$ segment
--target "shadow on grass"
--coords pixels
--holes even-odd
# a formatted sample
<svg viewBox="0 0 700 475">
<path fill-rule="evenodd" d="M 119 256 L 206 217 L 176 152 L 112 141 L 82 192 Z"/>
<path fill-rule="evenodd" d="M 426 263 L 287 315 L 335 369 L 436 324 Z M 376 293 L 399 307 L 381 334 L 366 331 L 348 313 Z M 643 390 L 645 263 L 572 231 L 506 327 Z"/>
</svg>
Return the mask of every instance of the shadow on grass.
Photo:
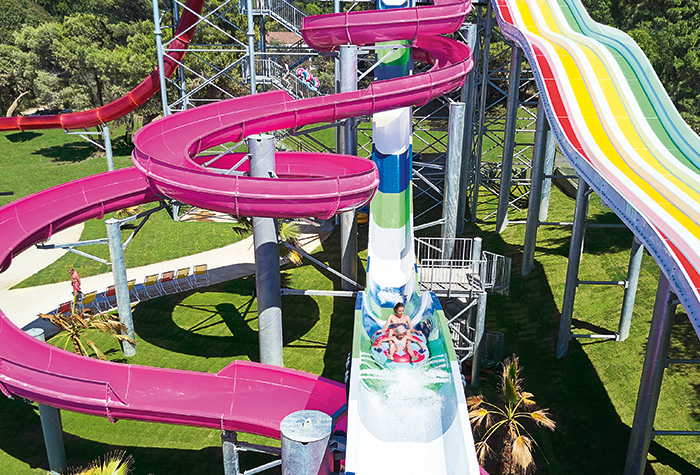
<svg viewBox="0 0 700 475">
<path fill-rule="evenodd" d="M 40 155 L 50 159 L 54 162 L 65 163 L 74 163 L 83 161 L 87 159 L 95 153 L 96 149 L 91 145 L 86 142 L 71 142 L 63 145 L 43 148 L 32 153 L 35 155 Z"/>
<path fill-rule="evenodd" d="M 31 140 L 42 135 L 41 133 L 30 131 L 21 132 L 13 133 L 5 135 L 8 140 L 14 143 L 26 142 Z"/>
<path fill-rule="evenodd" d="M 198 450 L 190 449 L 174 449 L 163 447 L 146 447 L 142 445 L 114 445 L 77 436 L 64 431 L 64 443 L 69 467 L 75 468 L 84 466 L 107 453 L 117 450 L 122 450 L 133 457 L 135 461 L 133 475 L 195 473 L 218 474 L 223 473 L 223 463 L 221 446 L 206 447 Z M 40 422 L 36 404 L 29 404 L 17 399 L 11 400 L 2 396 L 0 400 L 0 412 L 3 416 L 0 420 L 0 450 L 35 469 L 49 470 Z M 273 460 L 272 456 L 247 452 L 240 455 L 241 469 L 248 470 Z M 105 419 L 91 416 L 75 416 L 71 414 L 71 418 L 77 417 L 84 418 L 83 423 L 97 426 L 101 434 L 108 434 L 104 437 L 109 439 L 109 432 L 117 429 Z M 148 433 L 150 427 L 159 427 L 143 422 L 123 421 L 119 424 L 141 425 L 139 432 Z M 192 437 L 200 436 L 205 429 L 187 429 L 192 431 Z M 162 431 L 154 431 L 154 445 L 168 443 L 157 439 L 155 434 Z M 277 469 L 265 473 L 280 473 Z"/>
<path fill-rule="evenodd" d="M 521 276 L 519 267 L 521 247 L 507 243 L 498 235 L 483 232 L 471 226 L 466 235 L 483 237 L 483 249 L 498 252 L 514 260 L 510 296 L 489 295 L 485 328 L 505 333 L 504 357 L 516 352 L 523 366 L 524 389 L 533 393 L 539 406 L 549 408 L 558 428 L 553 432 L 538 428 L 532 432 L 538 444 L 536 459 L 539 474 L 585 475 L 590 474 L 619 474 L 623 472 L 631 427 L 622 422 L 607 392 L 580 341 L 570 342 L 568 355 L 560 359 L 555 358 L 560 312 L 542 266 L 536 262 L 536 268 L 526 277 Z M 688 469 L 693 466 L 686 460 L 654 442 L 650 451 L 653 456 L 680 473 L 697 473 Z M 498 392 L 497 373 L 487 377 L 479 391 L 468 387 L 468 394 L 482 392 L 489 398 L 495 398 Z M 609 331 L 578 320 L 575 325 L 596 332 L 609 333 Z M 651 467 L 646 473 L 655 473 Z"/>
<path fill-rule="evenodd" d="M 223 302 L 214 304 L 184 303 L 185 298 L 199 291 L 186 292 L 162 297 L 140 303 L 134 310 L 134 326 L 138 337 L 151 344 L 172 352 L 202 357 L 234 357 L 245 356 L 252 361 L 259 361 L 258 332 L 250 325 L 258 319 L 256 302 L 252 295 L 253 278 L 245 278 L 205 288 L 201 291 L 210 294 L 219 293 L 236 294 L 244 299 L 236 298 L 237 303 Z M 283 324 L 283 343 L 286 345 L 299 339 L 311 329 L 319 319 L 319 310 L 315 300 L 306 296 L 297 296 L 286 299 L 282 314 L 295 315 L 293 324 Z M 174 321 L 173 316 L 178 306 L 182 311 L 182 321 Z M 215 328 L 226 326 L 225 332 Z"/>
</svg>

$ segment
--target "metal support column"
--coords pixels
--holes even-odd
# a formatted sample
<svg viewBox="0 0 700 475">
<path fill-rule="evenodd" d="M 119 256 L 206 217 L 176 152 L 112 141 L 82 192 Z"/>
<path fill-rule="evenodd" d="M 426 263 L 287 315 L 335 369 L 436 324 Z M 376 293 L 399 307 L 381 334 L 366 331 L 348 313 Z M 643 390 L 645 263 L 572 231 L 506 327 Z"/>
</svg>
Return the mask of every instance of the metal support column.
<svg viewBox="0 0 700 475">
<path fill-rule="evenodd" d="M 470 207 L 471 215 L 471 222 L 476 222 L 479 194 L 479 188 L 481 184 L 481 161 L 483 146 L 483 142 L 485 131 L 485 120 L 486 106 L 489 78 L 490 44 L 492 33 L 493 18 L 492 5 L 489 1 L 487 7 L 484 40 L 482 63 L 482 74 L 479 109 L 479 119 L 476 150 L 473 157 L 475 174 Z"/>
<path fill-rule="evenodd" d="M 654 421 L 662 384 L 664 370 L 666 366 L 672 328 L 677 302 L 676 297 L 672 292 L 669 281 L 662 270 L 659 280 L 640 383 L 624 471 L 624 475 L 644 475 L 648 451 L 652 435 Z"/>
<path fill-rule="evenodd" d="M 221 438 L 222 442 L 223 461 L 224 469 L 224 475 L 240 475 L 240 470 L 239 457 L 237 443 L 237 433 L 234 431 L 222 430 Z"/>
<path fill-rule="evenodd" d="M 189 101 L 187 97 L 186 82 L 185 71 L 183 67 L 178 67 L 179 83 L 179 94 L 181 101 L 183 110 L 188 109 Z M 177 2 L 173 2 L 173 16 L 175 25 L 179 24 L 180 18 L 179 6 Z"/>
<path fill-rule="evenodd" d="M 512 45 L 509 79 L 508 99 L 506 109 L 506 121 L 504 135 L 504 143 L 501 166 L 501 176 L 499 190 L 499 196 L 497 214 L 496 232 L 500 233 L 504 231 L 508 223 L 508 211 L 510 203 L 510 196 L 513 160 L 518 109 L 520 101 L 519 96 L 522 56 L 522 52 L 516 45 Z"/>
<path fill-rule="evenodd" d="M 162 41 L 162 31 L 160 25 L 160 17 L 158 0 L 152 0 L 152 4 L 154 21 L 154 32 L 156 43 L 157 60 L 158 66 L 161 98 L 163 114 L 165 116 L 170 115 L 170 110 L 168 104 L 166 85 L 166 80 L 164 72 L 164 53 Z"/>
<path fill-rule="evenodd" d="M 279 250 L 275 220 L 270 218 L 253 217 L 253 230 L 256 273 L 256 288 L 258 315 L 258 328 L 260 363 L 283 366 L 283 345 L 280 282 Z M 247 137 L 247 143 L 250 157 L 250 173 L 252 177 L 259 177 L 270 178 L 275 177 L 274 139 L 272 135 L 263 134 Z"/>
<path fill-rule="evenodd" d="M 124 324 L 127 330 L 126 332 L 129 337 L 135 340 L 135 335 L 131 311 L 130 293 L 128 288 L 126 268 L 121 233 L 120 221 L 111 217 L 104 223 L 106 224 L 111 263 L 114 280 L 116 298 L 120 322 Z M 122 347 L 125 356 L 129 357 L 136 355 L 136 347 L 128 341 L 121 341 Z"/>
<path fill-rule="evenodd" d="M 475 333 L 473 345 L 472 370 L 471 373 L 471 386 L 475 388 L 479 387 L 480 382 L 481 360 L 481 343 L 483 338 L 485 323 L 485 318 L 487 299 L 487 295 L 484 291 L 477 296 L 477 307 L 475 325 Z"/>
<path fill-rule="evenodd" d="M 535 139 L 532 162 L 530 192 L 527 218 L 523 250 L 523 255 L 521 267 L 521 275 L 525 276 L 531 272 L 534 268 L 534 257 L 537 235 L 537 231 L 540 223 L 541 203 L 541 198 L 543 194 L 544 168 L 547 138 L 550 136 L 548 122 L 543 107 L 542 99 L 538 99 Z"/>
<path fill-rule="evenodd" d="M 107 163 L 108 169 L 109 171 L 113 171 L 114 169 L 113 150 L 112 149 L 111 136 L 109 127 L 107 125 L 103 125 L 102 128 L 103 129 L 102 133 L 104 140 L 104 145 Z"/>
<path fill-rule="evenodd" d="M 41 425 L 51 474 L 59 474 L 67 472 L 67 463 L 63 438 L 61 414 L 59 409 L 54 407 L 38 403 Z M 45 334 L 43 329 L 39 328 L 31 328 L 25 333 L 41 341 L 45 341 Z"/>
<path fill-rule="evenodd" d="M 358 278 L 358 267 L 357 263 L 358 257 L 357 219 L 355 210 L 345 212 L 340 215 L 341 231 L 341 273 L 355 282 Z M 357 45 L 340 45 L 340 93 L 357 90 Z M 357 131 L 355 118 L 347 118 L 341 128 L 339 136 L 341 153 L 351 155 L 357 155 Z M 355 290 L 354 285 L 342 279 L 341 290 Z"/>
<path fill-rule="evenodd" d="M 449 116 L 446 163 L 445 170 L 445 181 L 443 197 L 443 220 L 441 237 L 443 238 L 443 259 L 451 259 L 454 246 L 454 240 L 456 235 L 457 221 L 464 221 L 458 214 L 459 196 L 460 192 L 459 187 L 460 183 L 465 115 L 465 104 L 461 102 L 454 102 L 449 105 Z"/>
<path fill-rule="evenodd" d="M 282 453 L 282 475 L 325 475 L 331 473 L 333 462 L 331 453 L 328 448 L 333 425 L 332 417 L 322 412 L 313 410 L 302 410 L 290 414 L 282 420 L 280 425 Z"/>
<path fill-rule="evenodd" d="M 638 239 L 634 237 L 630 253 L 630 257 L 620 320 L 616 340 L 623 341 L 627 339 L 629 334 L 633 311 L 638 284 L 644 250 L 644 247 Z"/>
<path fill-rule="evenodd" d="M 251 95 L 256 93 L 256 80 L 255 57 L 255 37 L 253 11 L 253 0 L 246 0 L 247 28 L 247 33 L 248 41 L 247 52 L 249 64 L 250 86 Z"/>
<path fill-rule="evenodd" d="M 465 103 L 465 109 L 464 128 L 462 146 L 462 156 L 459 189 L 459 199 L 457 213 L 457 221 L 456 234 L 464 234 L 464 221 L 470 216 L 468 198 L 468 191 L 472 186 L 470 178 L 470 174 L 472 167 L 472 150 L 474 135 L 474 114 L 476 102 L 476 72 L 473 68 L 468 74 L 464 85 L 461 91 L 461 101 Z M 478 27 L 474 24 L 469 24 L 465 35 L 467 43 L 471 50 L 475 63 L 479 54 L 479 42 L 477 41 Z"/>
<path fill-rule="evenodd" d="M 567 354 L 569 342 L 571 338 L 571 326 L 575 296 L 578 285 L 578 274 L 582 255 L 590 194 L 590 189 L 586 181 L 579 177 L 579 183 L 576 201 L 572 234 L 566 275 L 565 286 L 557 344 L 556 357 L 561 358 Z"/>
<path fill-rule="evenodd" d="M 556 139 L 547 119 L 543 122 L 547 132 L 541 132 L 546 135 L 543 169 L 543 174 L 546 176 L 551 176 L 553 172 L 554 162 L 557 144 Z M 546 220 L 548 216 L 549 205 L 552 182 L 552 179 L 547 179 L 542 182 L 542 187 L 539 212 L 539 216 L 540 220 Z M 542 114 L 544 114 L 544 110 L 542 110 Z"/>
</svg>

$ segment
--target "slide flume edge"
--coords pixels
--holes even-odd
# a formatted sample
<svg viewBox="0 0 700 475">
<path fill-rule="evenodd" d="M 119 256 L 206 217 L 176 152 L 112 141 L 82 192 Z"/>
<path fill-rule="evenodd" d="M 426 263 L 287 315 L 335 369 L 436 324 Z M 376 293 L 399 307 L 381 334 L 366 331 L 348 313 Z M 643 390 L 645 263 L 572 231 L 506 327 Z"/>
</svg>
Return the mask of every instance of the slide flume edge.
<svg viewBox="0 0 700 475">
<path fill-rule="evenodd" d="M 522 48 L 535 72 L 535 79 L 543 96 L 544 108 L 557 140 L 574 168 L 628 226 L 655 259 L 671 283 L 699 337 L 700 333 L 700 218 L 700 180 L 698 154 L 693 145 L 700 141 L 674 109 L 647 59 L 629 37 L 614 29 L 596 24 L 589 18 L 580 2 L 574 0 L 546 1 L 546 7 L 523 0 L 498 0 L 494 2 L 497 20 L 502 31 Z M 632 85 L 645 93 L 641 95 L 632 92 Z M 578 24 L 569 24 L 565 18 L 574 18 Z M 621 102 L 612 111 L 610 103 Z M 567 15 L 559 12 L 565 9 L 571 10 Z"/>
</svg>

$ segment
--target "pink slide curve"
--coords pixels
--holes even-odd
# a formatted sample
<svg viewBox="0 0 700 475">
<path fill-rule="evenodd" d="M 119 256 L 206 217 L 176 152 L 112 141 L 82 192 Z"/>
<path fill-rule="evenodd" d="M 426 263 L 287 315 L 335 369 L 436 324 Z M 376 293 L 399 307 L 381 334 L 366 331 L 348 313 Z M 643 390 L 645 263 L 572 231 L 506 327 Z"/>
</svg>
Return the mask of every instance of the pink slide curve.
<svg viewBox="0 0 700 475">
<path fill-rule="evenodd" d="M 361 12 L 309 18 L 304 23 L 309 32 L 307 42 L 324 50 L 349 41 L 363 43 L 380 39 L 412 39 L 416 56 L 433 64 L 431 71 L 409 77 L 376 82 L 366 90 L 296 101 L 282 91 L 260 94 L 203 106 L 155 121 L 135 134 L 134 167 L 87 177 L 21 199 L 0 208 L 0 271 L 10 266 L 13 255 L 69 226 L 129 206 L 153 201 L 164 195 L 206 208 L 237 214 L 278 217 L 301 216 L 326 216 L 359 206 L 371 198 L 377 187 L 377 172 L 372 162 L 358 157 L 278 153 L 276 157 L 278 178 L 260 179 L 243 176 L 227 176 L 204 169 L 202 152 L 222 143 L 239 140 L 251 134 L 362 115 L 399 107 L 422 104 L 461 85 L 472 66 L 471 53 L 465 45 L 442 37 L 421 35 L 451 32 L 458 28 L 469 10 L 469 3 L 440 0 L 433 6 L 401 10 L 406 21 L 393 23 L 390 36 L 378 37 L 375 31 L 389 12 Z M 315 409 L 332 414 L 346 402 L 344 385 L 299 371 L 236 360 L 217 374 L 201 373 L 104 362 L 81 357 L 39 342 L 23 333 L 0 310 L 0 390 L 61 408 L 116 419 L 122 418 L 229 429 L 278 437 L 281 418 L 300 409 Z M 225 169 L 238 159 L 237 155 L 224 155 L 217 166 Z M 19 123 L 18 127 L 50 127 L 47 123 Z"/>
</svg>

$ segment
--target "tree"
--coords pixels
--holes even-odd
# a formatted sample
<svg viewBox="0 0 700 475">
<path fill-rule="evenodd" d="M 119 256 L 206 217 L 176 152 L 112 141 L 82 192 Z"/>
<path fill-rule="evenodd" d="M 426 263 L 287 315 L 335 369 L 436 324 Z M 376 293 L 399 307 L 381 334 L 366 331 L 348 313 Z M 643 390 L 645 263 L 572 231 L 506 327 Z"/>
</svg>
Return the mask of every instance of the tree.
<svg viewBox="0 0 700 475">
<path fill-rule="evenodd" d="M 496 454 L 489 444 L 492 437 L 501 439 L 500 459 L 502 475 L 512 475 L 530 473 L 536 469 L 532 453 L 532 446 L 535 442 L 522 423 L 528 421 L 551 430 L 555 430 L 555 422 L 549 417 L 547 409 L 535 409 L 535 402 L 532 394 L 522 389 L 521 369 L 518 356 L 513 355 L 504 361 L 501 377 L 501 395 L 504 405 L 503 407 L 486 402 L 482 395 L 469 397 L 467 401 L 470 421 L 475 429 L 483 428 L 485 432 L 475 447 L 481 464 Z"/>
<path fill-rule="evenodd" d="M 625 31 L 637 42 L 648 58 L 664 87 L 683 118 L 695 131 L 700 133 L 700 90 L 697 79 L 700 73 L 700 3 L 683 0 L 582 0 L 592 18 L 597 21 Z"/>
<path fill-rule="evenodd" d="M 91 348 L 95 355 L 100 359 L 106 360 L 106 357 L 93 341 L 86 336 L 88 332 L 95 331 L 110 334 L 119 342 L 126 341 L 135 345 L 135 341 L 125 334 L 127 330 L 124 324 L 120 322 L 117 316 L 106 314 L 93 315 L 90 309 L 84 309 L 79 313 L 74 310 L 70 315 L 38 314 L 41 318 L 49 321 L 64 333 L 59 333 L 58 337 L 66 339 L 63 348 L 65 349 L 70 341 L 73 346 L 73 351 L 77 354 L 85 356 L 89 356 L 88 347 Z"/>
</svg>

